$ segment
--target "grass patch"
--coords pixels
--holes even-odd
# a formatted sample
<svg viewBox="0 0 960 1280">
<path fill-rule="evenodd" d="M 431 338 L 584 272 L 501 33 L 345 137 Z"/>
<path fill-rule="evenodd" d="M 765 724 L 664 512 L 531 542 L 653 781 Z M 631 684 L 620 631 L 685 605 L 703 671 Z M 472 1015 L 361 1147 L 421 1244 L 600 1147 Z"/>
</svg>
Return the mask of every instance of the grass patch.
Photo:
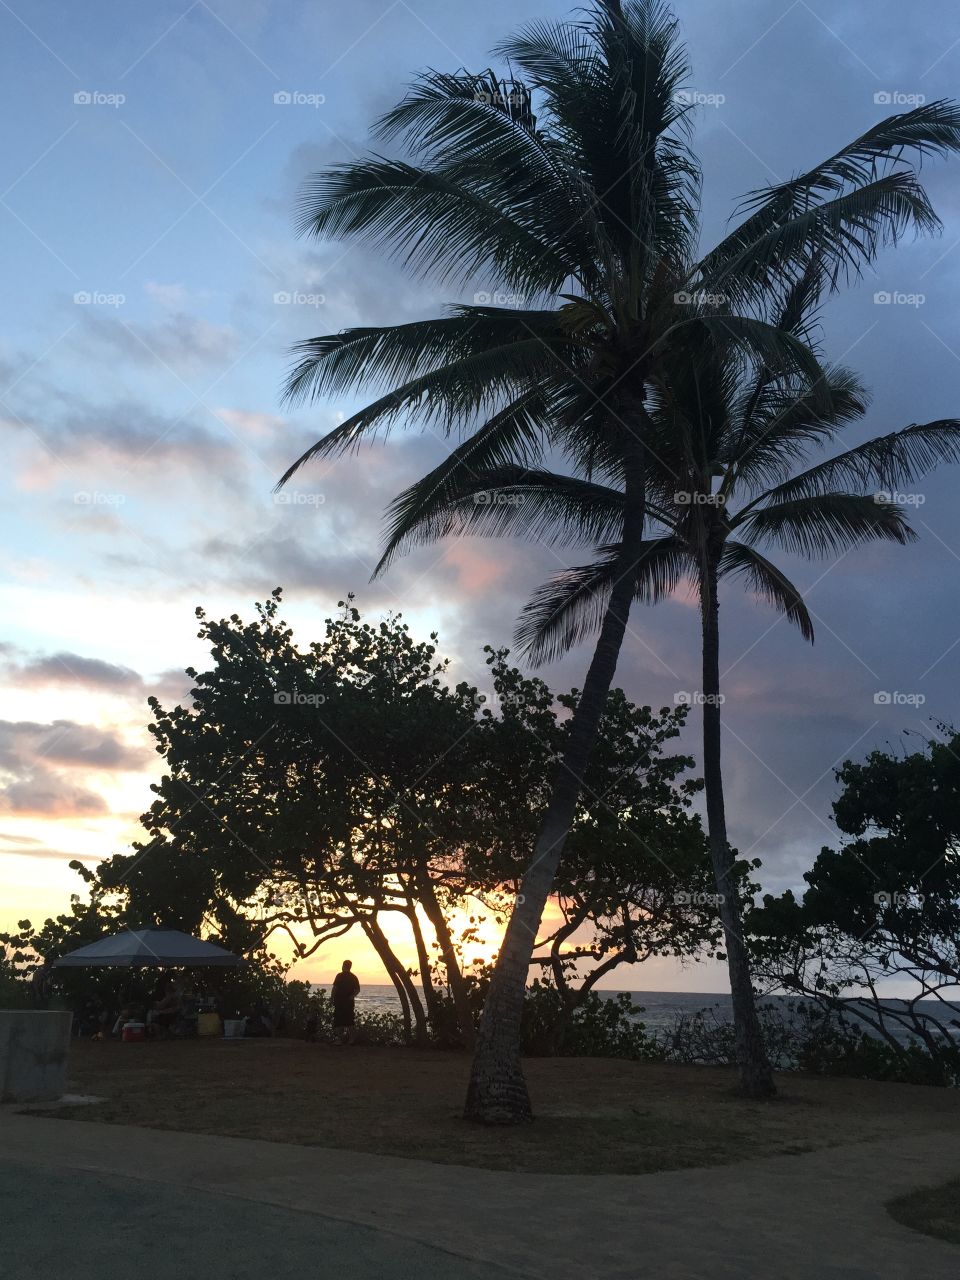
<svg viewBox="0 0 960 1280">
<path fill-rule="evenodd" d="M 103 1097 L 99 1105 L 43 1112 L 79 1122 L 97 1121 L 355 1150 L 493 1169 L 564 1173 L 641 1173 L 724 1164 L 769 1155 L 798 1154 L 832 1146 L 880 1138 L 888 1133 L 891 1113 L 914 1132 L 960 1131 L 960 1092 L 863 1081 L 780 1076 L 781 1096 L 770 1102 L 751 1102 L 735 1095 L 735 1074 L 727 1069 L 596 1059 L 529 1059 L 524 1065 L 538 1117 L 534 1124 L 513 1129 L 485 1129 L 460 1118 L 470 1062 L 465 1055 L 403 1048 L 344 1047 L 280 1040 L 164 1042 L 143 1044 L 75 1042 L 71 1049 L 68 1091 Z"/>
<path fill-rule="evenodd" d="M 887 1203 L 887 1210 L 896 1221 L 914 1230 L 936 1238 L 960 1245 L 960 1178 L 935 1187 L 921 1188 Z"/>
</svg>

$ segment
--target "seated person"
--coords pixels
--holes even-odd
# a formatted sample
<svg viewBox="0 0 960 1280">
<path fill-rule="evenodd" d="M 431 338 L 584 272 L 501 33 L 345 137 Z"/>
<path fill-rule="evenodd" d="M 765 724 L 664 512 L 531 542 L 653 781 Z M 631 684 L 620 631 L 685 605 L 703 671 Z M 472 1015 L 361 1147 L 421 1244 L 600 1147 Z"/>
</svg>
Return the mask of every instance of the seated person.
<svg viewBox="0 0 960 1280">
<path fill-rule="evenodd" d="M 180 1004 L 172 1028 L 175 1034 L 183 1036 L 195 1035 L 197 1031 L 197 1023 L 200 1006 L 200 997 L 193 984 L 186 984 L 180 994 Z"/>
<path fill-rule="evenodd" d="M 83 1000 L 79 1008 L 75 1013 L 72 1030 L 75 1037 L 80 1038 L 92 1037 L 102 1030 L 102 1026 L 106 1015 L 106 1010 L 101 1000 L 96 995 L 90 995 Z"/>
<path fill-rule="evenodd" d="M 275 1033 L 273 1021 L 268 1010 L 263 1003 L 257 1005 L 252 1016 L 247 1018 L 246 1022 L 245 1035 L 249 1037 L 272 1037 Z"/>
<path fill-rule="evenodd" d="M 125 997 L 121 1004 L 119 1013 L 113 1025 L 111 1034 L 116 1036 L 121 1034 L 124 1026 L 129 1022 L 143 1022 L 143 1007 L 131 998 Z"/>
<path fill-rule="evenodd" d="M 170 1030 L 180 1014 L 182 1003 L 182 994 L 171 979 L 160 990 L 164 991 L 159 999 L 155 1000 L 147 1015 L 148 1025 L 164 1030 Z"/>
</svg>

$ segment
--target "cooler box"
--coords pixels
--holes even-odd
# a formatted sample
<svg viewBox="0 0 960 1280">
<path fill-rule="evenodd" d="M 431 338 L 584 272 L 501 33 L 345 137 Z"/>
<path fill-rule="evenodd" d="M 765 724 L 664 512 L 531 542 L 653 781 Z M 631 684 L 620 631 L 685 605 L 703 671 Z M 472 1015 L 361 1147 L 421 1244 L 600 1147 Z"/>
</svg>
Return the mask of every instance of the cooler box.
<svg viewBox="0 0 960 1280">
<path fill-rule="evenodd" d="M 146 1037 L 145 1025 L 140 1022 L 126 1022 L 122 1029 L 122 1041 L 127 1042 L 140 1042 L 145 1041 Z"/>
<path fill-rule="evenodd" d="M 199 1012 L 197 1019 L 197 1032 L 199 1037 L 210 1036 L 220 1036 L 222 1028 L 220 1017 L 216 1012 Z"/>
</svg>

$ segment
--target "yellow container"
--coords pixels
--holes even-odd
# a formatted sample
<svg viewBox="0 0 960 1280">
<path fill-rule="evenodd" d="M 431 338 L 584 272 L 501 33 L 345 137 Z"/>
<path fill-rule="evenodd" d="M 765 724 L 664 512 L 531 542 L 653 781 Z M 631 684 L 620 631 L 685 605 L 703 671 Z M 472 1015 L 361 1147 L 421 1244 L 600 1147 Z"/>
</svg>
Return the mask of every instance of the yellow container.
<svg viewBox="0 0 960 1280">
<path fill-rule="evenodd" d="M 217 1036 L 221 1035 L 222 1029 L 221 1020 L 219 1016 L 216 1012 L 202 1012 L 198 1014 L 197 1027 L 198 1036 Z"/>
</svg>

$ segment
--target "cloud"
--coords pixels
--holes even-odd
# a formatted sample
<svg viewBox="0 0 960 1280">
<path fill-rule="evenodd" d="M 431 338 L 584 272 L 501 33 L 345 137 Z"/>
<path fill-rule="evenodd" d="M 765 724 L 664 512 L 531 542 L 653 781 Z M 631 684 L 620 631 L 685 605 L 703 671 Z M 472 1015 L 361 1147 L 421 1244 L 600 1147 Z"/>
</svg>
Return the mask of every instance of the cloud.
<svg viewBox="0 0 960 1280">
<path fill-rule="evenodd" d="M 115 771 L 140 770 L 150 755 L 144 749 L 128 745 L 116 732 L 69 720 L 55 720 L 48 723 L 0 720 L 0 769 L 14 771 L 40 763 L 49 763 L 68 768 Z"/>
<path fill-rule="evenodd" d="M 15 680 L 19 686 L 72 685 L 118 692 L 139 691 L 144 687 L 141 676 L 131 668 L 65 651 L 36 657 L 24 662 L 11 664 L 4 674 Z"/>
<path fill-rule="evenodd" d="M 170 371 L 182 376 L 190 376 L 211 369 L 220 369 L 231 362 L 240 352 L 240 336 L 231 326 L 219 325 L 182 311 L 176 311 L 155 324 L 126 320 L 91 309 L 84 322 L 80 341 L 94 354 L 119 356 L 136 366 Z"/>
<path fill-rule="evenodd" d="M 188 303 L 190 296 L 189 292 L 183 284 L 163 284 L 158 282 L 146 281 L 144 288 L 148 296 L 163 305 L 182 308 Z"/>
<path fill-rule="evenodd" d="M 103 861 L 103 855 L 99 853 L 94 854 L 71 852 L 48 847 L 39 838 L 4 832 L 0 832 L 0 853 L 65 863 L 73 860 L 95 864 Z"/>
<path fill-rule="evenodd" d="M 13 814 L 65 818 L 101 815 L 109 812 L 107 801 L 83 780 L 78 781 L 74 775 L 142 771 L 150 757 L 148 750 L 129 745 L 115 732 L 68 720 L 55 720 L 46 724 L 29 721 L 0 721 L 0 811 Z"/>
<path fill-rule="evenodd" d="M 190 693 L 194 682 L 183 670 L 169 669 L 161 673 L 149 683 L 147 690 L 148 694 L 157 697 L 162 705 L 168 707 L 187 703 L 190 698 Z"/>
<path fill-rule="evenodd" d="M 68 519 L 98 532 L 116 530 L 128 497 L 146 484 L 155 493 L 159 476 L 196 477 L 198 485 L 209 492 L 211 484 L 235 493 L 247 484 L 247 463 L 258 461 L 254 449 L 210 413 L 208 425 L 201 421 L 205 412 L 198 407 L 185 413 L 162 413 L 127 398 L 104 406 L 76 401 L 65 413 L 53 411 L 19 430 L 25 450 L 17 470 L 19 487 L 28 493 L 66 482 L 75 503 Z M 264 487 L 275 469 L 260 463 Z"/>
<path fill-rule="evenodd" d="M 444 456 L 441 442 L 412 434 L 337 462 L 308 467 L 291 484 L 304 501 L 273 506 L 269 488 L 286 465 L 353 405 L 339 396 L 280 417 L 275 394 L 291 343 L 350 324 L 396 323 L 439 311 L 456 293 L 422 285 L 367 245 L 296 240 L 291 226 L 295 194 L 306 175 L 366 151 L 373 114 L 397 101 L 418 66 L 486 66 L 484 49 L 539 10 L 533 0 L 493 0 L 478 14 L 427 0 L 418 25 L 382 0 L 361 0 L 331 16 L 314 5 L 273 26 L 265 0 L 257 0 L 247 43 L 258 49 L 262 11 L 265 60 L 285 73 L 280 85 L 201 8 L 166 36 L 136 71 L 191 86 L 151 120 L 150 142 L 199 192 L 241 153 L 244 158 L 210 197 L 234 233 L 256 247 L 259 264 L 202 209 L 180 223 L 186 194 L 158 159 L 159 186 L 111 188 L 129 177 L 130 166 L 76 166 L 84 199 L 127 209 L 119 234 L 85 260 L 82 235 L 75 250 L 84 281 L 109 280 L 169 226 L 149 260 L 150 281 L 118 311 L 57 305 L 33 319 L 42 299 L 72 291 L 43 246 L 23 240 L 24 306 L 12 314 L 0 361 L 0 385 L 11 385 L 8 469 L 31 494 L 13 493 L 11 574 L 27 572 L 54 592 L 79 578 L 126 611 L 145 601 L 178 617 L 169 634 L 192 636 L 191 605 L 216 600 L 242 612 L 280 583 L 291 601 L 329 609 L 352 587 L 364 611 L 403 609 L 423 634 L 434 626 L 470 679 L 483 642 L 508 643 L 517 613 L 534 585 L 585 553 L 479 539 L 425 548 L 399 560 L 381 582 L 366 584 L 379 552 L 383 508 L 396 493 Z M 815 648 L 731 583 L 722 596 L 722 647 L 727 697 L 724 755 L 732 839 L 764 858 L 764 882 L 795 882 L 825 840 L 835 761 L 880 745 L 908 721 L 906 711 L 873 706 L 873 690 L 925 691 L 929 713 L 957 717 L 955 625 L 943 601 L 957 585 L 956 474 L 945 469 L 924 486 L 920 547 L 851 554 L 842 564 L 798 568 L 797 579 L 818 616 Z M 873 103 L 877 89 L 949 95 L 956 65 L 931 35 L 950 26 L 952 5 L 929 0 L 925 26 L 900 6 L 852 3 L 824 16 L 774 0 L 687 0 L 679 9 L 699 90 L 726 98 L 692 117 L 705 168 L 705 248 L 717 241 L 740 194 L 805 169 L 869 127 L 888 110 Z M 947 223 L 945 238 L 887 253 L 862 287 L 825 300 L 826 356 L 852 362 L 875 390 L 875 412 L 849 441 L 957 412 L 955 294 L 959 199 L 955 160 L 925 167 L 923 177 Z M 691 596 L 634 610 L 616 678 L 634 700 L 659 706 L 701 683 L 697 616 Z M 89 656 L 77 688 L 133 699 L 156 689 L 165 703 L 188 697 L 189 682 L 176 670 L 139 676 L 144 631 L 133 626 L 119 665 Z M 277 328 L 218 385 L 210 414 L 192 404 L 168 369 L 200 389 L 235 360 L 241 346 L 274 323 Z M 588 642 L 542 673 L 556 689 L 582 684 L 592 649 Z M 319 114 L 271 107 L 276 87 L 323 90 L 329 101 Z M 917 289 L 929 295 L 923 309 L 872 306 L 873 289 Z M 20 803 L 86 804 L 35 772 L 33 795 L 20 791 Z M 20 655 L 26 681 L 53 680 L 58 654 Z M 130 31 L 131 59 L 164 32 L 147 13 L 145 29 Z M 126 496 L 122 505 L 72 503 L 77 489 Z M 272 303 L 276 291 L 323 295 L 317 306 Z M 694 710 L 683 743 L 699 758 L 699 718 Z M 317 34 L 332 65 L 317 84 Z M 33 351 L 18 350 L 27 332 L 44 333 Z M 266 146 L 245 151 L 267 127 L 277 127 Z M 56 506 L 41 491 L 58 485 L 67 496 Z M 63 244 L 43 217 L 44 236 L 62 252 Z M 81 644 L 61 631 L 53 651 Z M 55 346 L 67 321 L 77 321 L 73 337 Z M 201 62 L 217 69 L 196 88 Z M 25 217 L 32 183 L 18 187 Z M 236 294 L 213 292 L 227 279 Z"/>
<path fill-rule="evenodd" d="M 288 426 L 283 417 L 274 414 L 223 407 L 217 407 L 213 411 L 217 417 L 239 433 L 249 435 L 259 439 L 273 439 Z"/>
<path fill-rule="evenodd" d="M 51 771 L 37 767 L 27 777 L 17 778 L 0 787 L 0 812 L 18 815 L 57 819 L 100 816 L 110 812 L 104 797 L 89 789 L 75 784 Z"/>
<path fill-rule="evenodd" d="M 147 697 L 156 696 L 164 703 L 182 702 L 189 698 L 192 682 L 182 669 L 169 668 L 148 679 L 129 667 L 99 658 L 86 656 L 67 651 L 26 656 L 19 647 L 0 642 L 0 659 L 6 657 L 6 665 L 0 669 L 0 675 L 11 688 L 24 689 L 55 687 L 112 695 L 144 707 Z M 36 741 L 41 726 L 20 723 L 14 730 L 7 726 L 7 744 L 17 740 L 21 745 L 27 740 Z M 80 755 L 78 763 L 96 762 L 103 750 L 102 739 L 100 749 Z M 123 755 L 113 747 L 114 760 L 99 760 L 107 767 L 116 767 Z M 66 735 L 70 741 L 80 732 L 87 736 L 90 726 L 77 726 Z M 138 768 L 138 758 L 133 755 L 131 767 Z M 71 722 L 56 722 L 61 729 Z M 3 730 L 0 726 L 0 744 L 3 740 Z M 94 736 L 102 732 L 94 730 Z"/>
</svg>

